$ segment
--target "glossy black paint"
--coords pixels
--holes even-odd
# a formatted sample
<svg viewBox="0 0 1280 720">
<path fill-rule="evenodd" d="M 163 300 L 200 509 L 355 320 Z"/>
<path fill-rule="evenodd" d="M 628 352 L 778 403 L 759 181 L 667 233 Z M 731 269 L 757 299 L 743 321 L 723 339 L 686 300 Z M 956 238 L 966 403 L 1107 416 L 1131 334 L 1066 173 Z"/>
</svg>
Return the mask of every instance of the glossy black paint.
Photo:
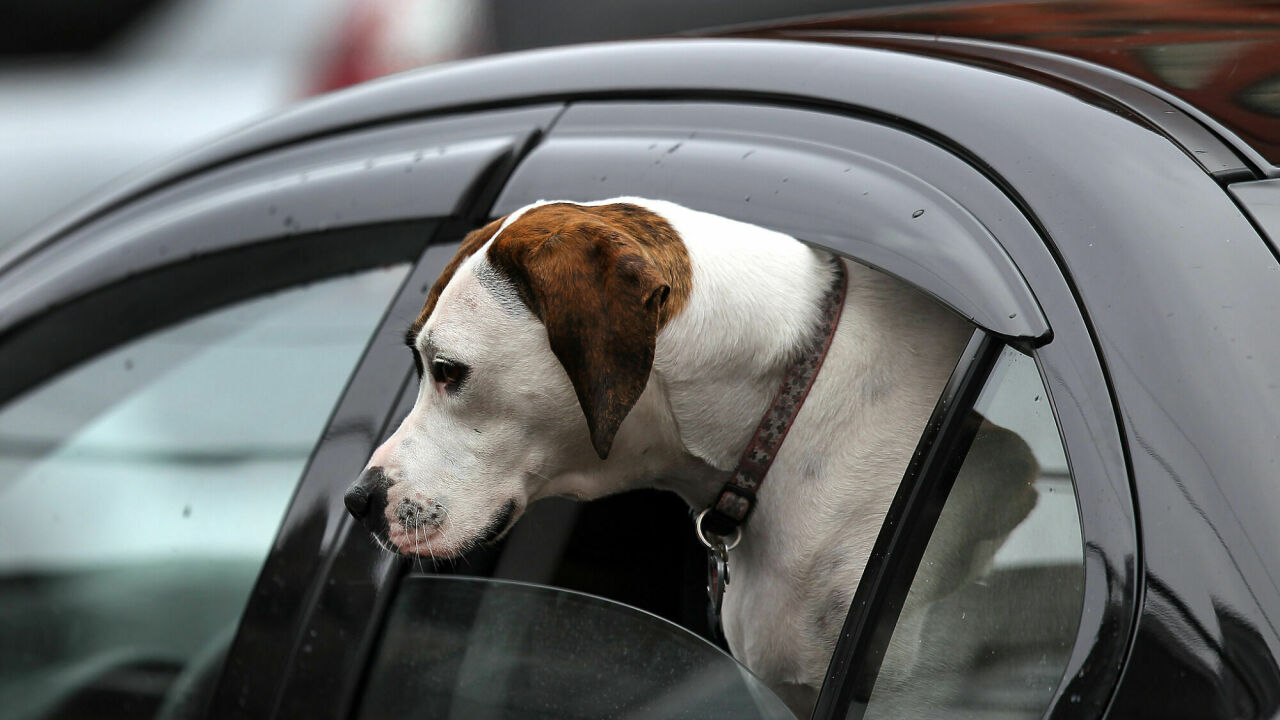
<svg viewBox="0 0 1280 720">
<path fill-rule="evenodd" d="M 1232 196 L 1253 221 L 1255 225 L 1270 244 L 1274 252 L 1280 257 L 1280 180 L 1273 179 L 1232 184 L 1228 189 Z"/>
<path fill-rule="evenodd" d="M 995 6 L 987 2 L 959 2 L 910 8 L 840 13 L 761 24 L 754 35 L 837 39 L 842 36 L 866 33 L 907 35 L 917 38 L 971 38 L 984 44 L 1007 43 L 1004 47 L 1024 46 L 1063 58 L 1068 56 L 1132 82 L 1137 77 L 1145 88 L 1186 108 L 1204 125 L 1226 140 L 1256 168 L 1275 178 L 1280 169 L 1280 116 L 1272 94 L 1280 75 L 1280 12 L 1274 3 L 1245 0 L 1168 0 L 1153 3 L 1146 0 L 1113 0 L 1104 3 L 1085 0 L 1009 1 Z"/>
<path fill-rule="evenodd" d="M 808 42 L 846 43 L 862 47 L 877 47 L 931 56 L 964 63 L 1027 79 L 1072 94 L 1083 101 L 1132 118 L 1169 137 L 1209 173 L 1228 181 L 1260 177 L 1269 163 L 1238 139 L 1229 145 L 1225 138 L 1235 138 L 1231 132 L 1188 102 L 1164 90 L 1109 68 L 1074 58 L 1031 48 L 960 38 L 898 33 L 849 30 L 793 30 L 775 29 L 751 33 L 735 32 L 727 36 L 801 40 Z"/>
</svg>

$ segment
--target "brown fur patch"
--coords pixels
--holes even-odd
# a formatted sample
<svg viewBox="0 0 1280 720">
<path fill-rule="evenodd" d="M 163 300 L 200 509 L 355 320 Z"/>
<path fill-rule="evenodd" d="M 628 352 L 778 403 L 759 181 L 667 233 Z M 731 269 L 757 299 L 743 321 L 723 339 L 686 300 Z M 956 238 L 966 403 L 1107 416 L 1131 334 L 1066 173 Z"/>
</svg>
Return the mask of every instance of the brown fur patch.
<svg viewBox="0 0 1280 720">
<path fill-rule="evenodd" d="M 606 457 L 618 428 L 643 391 L 651 370 L 657 333 L 689 300 L 692 272 L 687 250 L 674 229 L 662 217 L 639 206 L 624 203 L 591 207 L 561 202 L 532 209 L 513 222 L 489 248 L 488 259 L 498 271 L 510 278 L 525 304 L 546 326 L 552 350 L 566 370 L 584 410 L 593 445 L 601 458 Z"/>
</svg>

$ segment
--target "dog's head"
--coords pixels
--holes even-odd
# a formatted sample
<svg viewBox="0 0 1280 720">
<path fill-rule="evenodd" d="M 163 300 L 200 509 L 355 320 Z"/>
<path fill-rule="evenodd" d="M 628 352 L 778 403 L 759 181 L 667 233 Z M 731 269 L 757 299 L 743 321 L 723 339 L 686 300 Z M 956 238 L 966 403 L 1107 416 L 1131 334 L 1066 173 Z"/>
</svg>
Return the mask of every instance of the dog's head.
<svg viewBox="0 0 1280 720">
<path fill-rule="evenodd" d="M 429 293 L 424 308 L 406 335 L 421 378 L 415 406 L 393 435 L 375 451 L 360 479 L 344 496 L 351 513 L 402 553 L 449 557 L 504 534 L 532 500 L 549 495 L 598 496 L 589 478 L 607 459 L 621 424 L 648 385 L 658 331 L 688 297 L 691 272 L 687 252 L 671 226 L 660 215 L 628 202 L 593 206 L 556 203 L 532 206 L 471 233 Z"/>
</svg>

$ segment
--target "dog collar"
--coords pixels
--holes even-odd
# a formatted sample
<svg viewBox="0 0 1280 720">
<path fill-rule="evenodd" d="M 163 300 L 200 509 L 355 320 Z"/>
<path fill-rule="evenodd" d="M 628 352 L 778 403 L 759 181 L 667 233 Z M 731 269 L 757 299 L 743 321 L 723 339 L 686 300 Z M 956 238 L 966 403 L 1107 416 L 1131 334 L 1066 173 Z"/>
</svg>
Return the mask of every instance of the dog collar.
<svg viewBox="0 0 1280 720">
<path fill-rule="evenodd" d="M 695 527 L 700 539 L 710 548 L 716 543 L 725 548 L 725 538 L 736 532 L 740 538 L 740 527 L 749 517 L 756 503 L 756 494 L 803 404 L 824 361 L 839 322 L 847 293 L 847 277 L 843 262 L 836 258 L 834 263 L 836 278 L 823 299 L 820 331 L 807 348 L 788 369 L 772 403 L 747 446 L 731 478 L 723 487 L 716 501 L 698 516 Z M 729 545 L 736 545 L 737 537 Z"/>
</svg>

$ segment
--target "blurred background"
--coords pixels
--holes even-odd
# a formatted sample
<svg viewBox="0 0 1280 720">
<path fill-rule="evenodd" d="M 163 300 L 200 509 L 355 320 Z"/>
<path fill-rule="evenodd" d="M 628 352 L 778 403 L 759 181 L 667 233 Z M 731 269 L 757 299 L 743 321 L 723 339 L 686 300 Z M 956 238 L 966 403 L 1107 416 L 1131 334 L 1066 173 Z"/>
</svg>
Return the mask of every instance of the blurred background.
<svg viewBox="0 0 1280 720">
<path fill-rule="evenodd" d="M 54 213 L 131 169 L 174 154 L 300 99 L 394 72 L 484 54 L 570 43 L 662 35 L 697 29 L 842 10 L 905 4 L 905 0 L 36 0 L 5 0 L 0 6 L 0 234 L 2 246 Z"/>
</svg>

